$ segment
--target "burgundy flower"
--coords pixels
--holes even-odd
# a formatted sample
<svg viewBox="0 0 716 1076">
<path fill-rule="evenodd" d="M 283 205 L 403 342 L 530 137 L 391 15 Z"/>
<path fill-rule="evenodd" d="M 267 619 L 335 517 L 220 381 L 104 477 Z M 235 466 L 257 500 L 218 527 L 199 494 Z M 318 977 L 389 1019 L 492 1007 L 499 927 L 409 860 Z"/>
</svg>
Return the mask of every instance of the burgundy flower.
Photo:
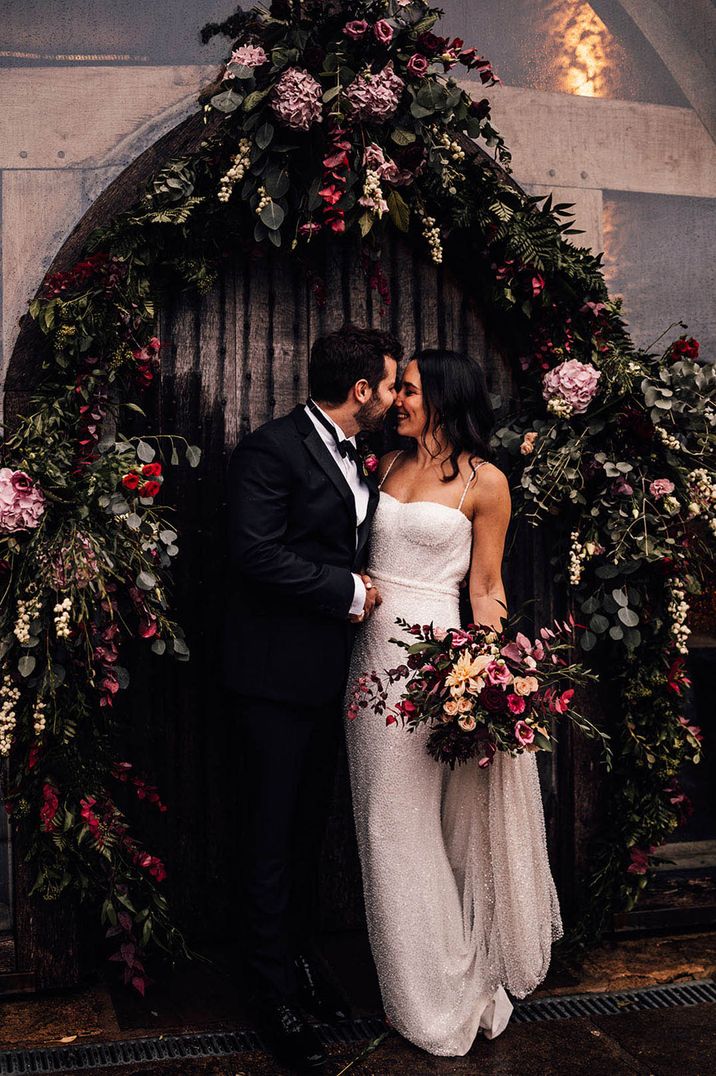
<svg viewBox="0 0 716 1076">
<path fill-rule="evenodd" d="M 448 43 L 447 39 L 436 35 L 429 31 L 425 31 L 419 35 L 416 42 L 417 47 L 427 56 L 431 57 L 437 55 L 442 52 Z"/>
<path fill-rule="evenodd" d="M 504 712 L 507 708 L 507 697 L 502 688 L 496 685 L 486 685 L 477 697 L 478 702 L 487 710 L 491 712 Z"/>
<path fill-rule="evenodd" d="M 478 102 L 472 100 L 470 107 L 470 113 L 478 119 L 484 119 L 490 117 L 490 103 L 488 99 L 483 99 Z"/>
</svg>

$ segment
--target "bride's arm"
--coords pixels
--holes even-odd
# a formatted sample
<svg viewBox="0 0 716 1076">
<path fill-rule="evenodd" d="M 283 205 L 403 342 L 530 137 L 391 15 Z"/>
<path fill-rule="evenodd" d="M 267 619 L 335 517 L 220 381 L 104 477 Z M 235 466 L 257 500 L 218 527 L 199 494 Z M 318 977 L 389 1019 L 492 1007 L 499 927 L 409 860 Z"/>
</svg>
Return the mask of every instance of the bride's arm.
<svg viewBox="0 0 716 1076">
<path fill-rule="evenodd" d="M 495 466 L 488 464 L 479 469 L 471 491 L 470 506 L 472 510 L 473 528 L 471 565 L 469 579 L 469 590 L 473 622 L 491 626 L 498 630 L 502 629 L 501 619 L 507 616 L 505 609 L 497 601 L 507 604 L 502 577 L 502 564 L 506 535 L 511 513 L 511 501 L 508 481 L 505 475 Z"/>
</svg>

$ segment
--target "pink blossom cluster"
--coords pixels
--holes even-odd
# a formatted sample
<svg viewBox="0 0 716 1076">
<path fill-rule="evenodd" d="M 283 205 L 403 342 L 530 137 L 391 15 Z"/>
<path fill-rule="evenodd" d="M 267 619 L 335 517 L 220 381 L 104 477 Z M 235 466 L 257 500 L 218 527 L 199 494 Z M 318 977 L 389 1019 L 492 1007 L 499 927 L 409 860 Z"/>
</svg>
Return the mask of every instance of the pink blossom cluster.
<svg viewBox="0 0 716 1076">
<path fill-rule="evenodd" d="M 546 401 L 556 397 L 568 404 L 574 413 L 581 413 L 585 412 L 596 393 L 601 372 L 592 365 L 575 359 L 571 359 L 561 363 L 546 373 L 543 383 L 543 396 Z"/>
<path fill-rule="evenodd" d="M 347 88 L 345 96 L 354 119 L 378 123 L 387 121 L 396 111 L 405 85 L 403 81 L 395 72 L 392 61 L 376 74 L 366 73 L 358 76 Z"/>
<path fill-rule="evenodd" d="M 306 131 L 322 119 L 322 107 L 321 100 L 323 91 L 321 85 L 305 70 L 292 67 L 283 72 L 274 89 L 271 101 L 271 107 L 278 119 L 290 128 Z"/>
<path fill-rule="evenodd" d="M 365 148 L 363 154 L 363 162 L 364 168 L 375 172 L 379 178 L 394 186 L 408 185 L 414 180 L 414 174 L 407 170 L 401 169 L 395 161 L 386 157 L 382 148 L 374 143 L 369 143 Z"/>
<path fill-rule="evenodd" d="M 45 499 L 42 492 L 24 471 L 0 468 L 0 532 L 12 533 L 18 531 L 36 529 L 45 510 Z"/>
<path fill-rule="evenodd" d="M 261 46 L 244 45 L 232 51 L 231 57 L 226 69 L 224 78 L 235 78 L 235 71 L 231 69 L 238 66 L 247 67 L 252 69 L 261 66 L 267 62 L 268 58 L 266 53 Z"/>
</svg>

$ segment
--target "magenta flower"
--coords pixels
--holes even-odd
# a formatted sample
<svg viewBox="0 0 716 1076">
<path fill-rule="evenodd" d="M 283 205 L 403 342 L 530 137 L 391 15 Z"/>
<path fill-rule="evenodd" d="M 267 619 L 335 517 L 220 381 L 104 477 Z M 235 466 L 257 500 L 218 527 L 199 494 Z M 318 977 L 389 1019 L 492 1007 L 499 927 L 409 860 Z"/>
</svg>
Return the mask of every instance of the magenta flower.
<svg viewBox="0 0 716 1076">
<path fill-rule="evenodd" d="M 401 78 L 395 74 L 392 61 L 376 75 L 369 72 L 359 76 L 348 86 L 345 95 L 354 119 L 376 122 L 384 122 L 392 117 L 397 109 L 405 84 Z"/>
<path fill-rule="evenodd" d="M 515 723 L 514 733 L 516 740 L 523 746 L 525 746 L 533 743 L 535 736 L 534 730 L 522 720 Z"/>
<path fill-rule="evenodd" d="M 510 712 L 516 715 L 523 713 L 526 707 L 526 698 L 512 693 L 507 694 L 507 701 Z"/>
<path fill-rule="evenodd" d="M 297 68 L 288 68 L 281 76 L 274 89 L 271 103 L 271 107 L 278 119 L 291 128 L 306 131 L 323 117 L 321 99 L 323 91 L 321 86 L 307 71 Z"/>
</svg>

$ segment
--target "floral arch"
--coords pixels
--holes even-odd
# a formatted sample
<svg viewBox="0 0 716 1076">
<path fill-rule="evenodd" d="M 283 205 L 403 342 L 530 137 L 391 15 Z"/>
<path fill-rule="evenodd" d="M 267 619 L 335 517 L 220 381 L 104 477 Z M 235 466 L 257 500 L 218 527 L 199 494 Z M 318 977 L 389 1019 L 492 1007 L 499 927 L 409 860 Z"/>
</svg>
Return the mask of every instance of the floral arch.
<svg viewBox="0 0 716 1076">
<path fill-rule="evenodd" d="M 680 337 L 657 353 L 636 352 L 602 277 L 600 257 L 574 245 L 568 205 L 526 196 L 509 178 L 509 152 L 491 123 L 489 101 L 470 99 L 453 78 L 457 68 L 476 70 L 486 87 L 497 80 L 490 63 L 462 42 L 438 36 L 439 12 L 420 0 L 333 0 L 296 5 L 275 0 L 268 11 L 239 12 L 205 34 L 223 33 L 235 43 L 230 59 L 195 115 L 148 153 L 172 151 L 135 202 L 121 207 L 110 224 L 72 237 L 69 262 L 49 274 L 29 309 L 35 326 L 21 346 L 42 358 L 42 384 L 1 447 L 0 498 L 3 585 L 0 753 L 9 757 L 10 781 L 4 799 L 36 872 L 36 891 L 50 898 L 70 890 L 97 903 L 127 980 L 143 991 L 146 976 L 140 952 L 152 943 L 174 952 L 184 946 L 160 889 L 166 869 L 132 833 L 112 783 L 132 784 L 140 798 L 162 810 L 159 793 L 116 754 L 121 732 L 112 703 L 130 680 L 120 656 L 133 638 L 144 639 L 154 652 L 187 661 L 188 646 L 170 608 L 171 566 L 179 545 L 160 495 L 166 467 L 184 459 L 198 467 L 198 451 L 176 439 L 123 433 L 141 414 L 142 393 L 155 377 L 161 345 L 155 330 L 155 299 L 166 284 L 208 292 L 227 258 L 281 249 L 299 262 L 320 294 L 323 244 L 341 237 L 360 243 L 365 274 L 383 302 L 391 301 L 380 252 L 391 229 L 410 237 L 436 265 L 445 260 L 488 310 L 521 374 L 518 406 L 502 410 L 495 439 L 510 463 L 519 512 L 527 525 L 549 523 L 555 534 L 553 576 L 579 623 L 579 647 L 611 693 L 609 728 L 614 751 L 608 808 L 585 912 L 573 932 L 578 941 L 599 935 L 614 910 L 634 903 L 648 876 L 651 853 L 678 824 L 687 806 L 677 780 L 681 764 L 699 759 L 700 733 L 682 714 L 688 599 L 705 585 L 716 524 L 713 443 L 714 375 L 691 338 Z"/>
</svg>

